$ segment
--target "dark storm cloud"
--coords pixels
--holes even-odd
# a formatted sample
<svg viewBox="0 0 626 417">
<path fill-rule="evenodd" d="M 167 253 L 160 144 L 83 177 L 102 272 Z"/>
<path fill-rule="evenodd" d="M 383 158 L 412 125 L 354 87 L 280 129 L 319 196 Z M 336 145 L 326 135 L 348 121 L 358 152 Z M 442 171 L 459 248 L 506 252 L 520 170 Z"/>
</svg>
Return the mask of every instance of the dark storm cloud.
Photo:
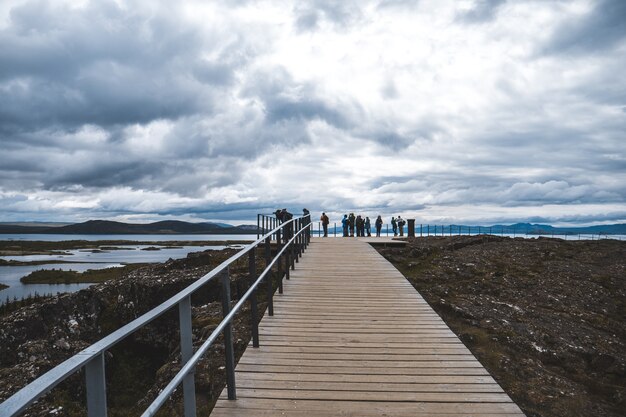
<svg viewBox="0 0 626 417">
<path fill-rule="evenodd" d="M 271 72 L 260 72 L 251 77 L 249 83 L 242 92 L 242 96 L 258 100 L 264 107 L 266 123 L 271 126 L 278 124 L 294 122 L 303 125 L 310 121 L 317 120 L 324 120 L 327 124 L 343 129 L 351 127 L 351 112 L 356 111 L 354 107 L 350 108 L 343 103 L 333 105 L 319 95 L 314 85 L 307 83 L 299 83 L 294 81 L 288 72 L 279 68 L 273 68 Z"/>
<path fill-rule="evenodd" d="M 70 127 L 88 123 L 108 126 L 147 122 L 157 119 L 173 119 L 193 113 L 210 111 L 213 99 L 210 93 L 200 88 L 200 84 L 226 85 L 232 82 L 233 66 L 241 63 L 221 54 L 214 63 L 200 58 L 202 49 L 207 47 L 218 49 L 218 44 L 207 44 L 198 32 L 180 23 L 178 14 L 174 10 L 162 9 L 150 16 L 144 11 L 129 12 L 121 9 L 112 2 L 89 2 L 85 9 L 71 9 L 45 1 L 31 1 L 11 9 L 10 25 L 0 33 L 0 87 L 3 98 L 0 102 L 0 124 L 33 128 L 54 125 Z M 196 78 L 184 76 L 190 70 Z"/>
<path fill-rule="evenodd" d="M 550 40 L 543 48 L 543 52 L 547 54 L 584 54 L 589 53 L 596 54 L 614 47 L 626 39 L 626 1 L 620 0 L 597 0 L 591 12 L 566 21 L 555 29 Z"/>
<path fill-rule="evenodd" d="M 102 188 L 140 183 L 144 178 L 154 176 L 159 176 L 159 172 L 163 169 L 163 163 L 140 160 L 107 160 L 93 164 L 81 164 L 62 171 L 45 179 L 43 186 L 47 189 L 64 189 L 69 186 L 80 184 L 80 186 Z"/>
<path fill-rule="evenodd" d="M 295 26 L 300 31 L 309 31 L 314 30 L 319 26 L 320 22 L 328 22 L 335 26 L 340 28 L 356 22 L 362 16 L 361 9 L 363 2 L 349 0 L 344 1 L 324 0 L 314 0 L 301 3 L 295 8 L 296 17 Z"/>
<path fill-rule="evenodd" d="M 507 0 L 476 0 L 471 9 L 458 14 L 457 18 L 461 21 L 467 23 L 481 23 L 489 21 L 493 19 L 501 6 L 507 2 Z"/>
</svg>

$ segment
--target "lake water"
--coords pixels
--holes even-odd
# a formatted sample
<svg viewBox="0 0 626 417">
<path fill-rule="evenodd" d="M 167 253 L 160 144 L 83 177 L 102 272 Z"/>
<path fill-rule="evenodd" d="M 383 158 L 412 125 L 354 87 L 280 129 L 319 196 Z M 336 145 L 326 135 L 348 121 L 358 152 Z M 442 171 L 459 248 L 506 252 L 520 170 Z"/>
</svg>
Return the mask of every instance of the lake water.
<svg viewBox="0 0 626 417">
<path fill-rule="evenodd" d="M 209 250 L 221 250 L 227 246 L 186 246 L 178 248 L 163 248 L 157 251 L 147 251 L 141 250 L 149 245 L 115 245 L 121 250 L 109 250 L 101 252 L 94 252 L 82 250 L 66 250 L 64 255 L 1 256 L 0 259 L 24 261 L 54 261 L 77 262 L 73 263 L 15 266 L 0 266 L 0 282 L 10 287 L 0 291 L 0 305 L 6 302 L 7 297 L 11 300 L 15 297 L 20 298 L 35 294 L 44 295 L 77 291 L 93 284 L 21 284 L 20 278 L 27 275 L 33 271 L 43 269 L 53 269 L 72 270 L 80 272 L 90 269 L 101 269 L 120 266 L 125 263 L 147 263 L 164 262 L 170 259 L 178 259 L 186 257 L 188 253 Z M 144 235 L 125 235 L 128 240 L 148 240 L 138 237 Z M 101 237 L 106 240 L 120 240 L 117 238 Z M 167 235 L 171 241 L 173 235 Z M 90 239 L 82 239 L 94 241 L 98 239 Z M 77 235 L 71 235 L 75 240 Z M 241 245 L 235 245 L 234 247 L 241 247 Z"/>
<path fill-rule="evenodd" d="M 226 241 L 224 240 L 251 241 L 256 240 L 256 234 L 226 234 L 222 235 L 214 234 L 207 235 L 201 234 L 109 234 L 100 234 L 96 235 L 90 234 L 86 235 L 68 234 L 0 234 L 0 240 L 16 240 L 39 241 L 58 241 L 81 240 L 93 241 L 106 240 L 146 241 L 151 242 L 176 241 Z"/>
</svg>

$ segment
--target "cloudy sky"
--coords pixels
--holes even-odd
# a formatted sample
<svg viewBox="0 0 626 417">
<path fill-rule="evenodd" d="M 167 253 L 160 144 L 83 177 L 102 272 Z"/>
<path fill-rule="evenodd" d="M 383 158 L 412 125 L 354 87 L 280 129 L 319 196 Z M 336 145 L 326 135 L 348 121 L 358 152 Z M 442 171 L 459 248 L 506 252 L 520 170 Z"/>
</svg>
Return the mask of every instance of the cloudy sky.
<svg viewBox="0 0 626 417">
<path fill-rule="evenodd" d="M 257 213 L 283 207 L 329 212 L 333 220 L 346 211 L 417 218 L 424 223 L 550 222 L 558 225 L 626 222 L 626 0 L 470 0 L 154 1 L 2 0 L 0 10 L 0 221 L 81 221 L 94 218 L 141 222 L 168 219 L 251 222 Z"/>
</svg>

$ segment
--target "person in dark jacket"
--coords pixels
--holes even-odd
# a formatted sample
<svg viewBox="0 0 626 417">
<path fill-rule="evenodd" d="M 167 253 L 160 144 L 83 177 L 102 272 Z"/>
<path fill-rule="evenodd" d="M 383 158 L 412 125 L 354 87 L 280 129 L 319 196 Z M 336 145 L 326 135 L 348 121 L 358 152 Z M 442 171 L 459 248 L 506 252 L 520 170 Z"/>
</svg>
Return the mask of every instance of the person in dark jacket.
<svg viewBox="0 0 626 417">
<path fill-rule="evenodd" d="M 383 225 L 383 221 L 380 214 L 378 216 L 375 222 L 376 233 L 376 237 L 380 237 L 381 233 L 382 225 Z"/>
<path fill-rule="evenodd" d="M 323 212 L 320 218 L 321 224 L 322 222 L 323 230 L 324 232 L 323 237 L 327 237 L 328 235 L 328 231 L 329 217 Z"/>
<path fill-rule="evenodd" d="M 393 216 L 391 219 L 391 223 L 394 235 L 395 236 L 397 236 L 397 222 L 395 218 Z"/>
<path fill-rule="evenodd" d="M 366 217 L 364 222 L 364 226 L 365 230 L 364 231 L 364 236 L 365 234 L 369 237 L 371 237 L 371 223 L 369 217 Z"/>
<path fill-rule="evenodd" d="M 362 237 L 363 235 L 363 220 L 361 216 L 362 215 L 357 215 L 355 222 L 356 228 L 356 236 L 358 237 Z"/>
<path fill-rule="evenodd" d="M 348 223 L 349 227 L 350 237 L 354 237 L 355 222 L 356 220 L 354 213 L 350 213 L 350 214 L 348 217 Z"/>
</svg>

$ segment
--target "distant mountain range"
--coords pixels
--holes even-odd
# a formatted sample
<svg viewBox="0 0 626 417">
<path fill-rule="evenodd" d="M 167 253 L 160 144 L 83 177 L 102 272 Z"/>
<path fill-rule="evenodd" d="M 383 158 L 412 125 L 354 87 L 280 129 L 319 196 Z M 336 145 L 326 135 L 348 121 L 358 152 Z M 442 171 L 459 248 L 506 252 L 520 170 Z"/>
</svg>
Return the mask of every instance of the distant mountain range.
<svg viewBox="0 0 626 417">
<path fill-rule="evenodd" d="M 99 220 L 91 220 L 86 222 L 74 224 L 60 223 L 0 223 L 0 234 L 257 234 L 257 225 L 246 225 L 234 226 L 229 224 L 208 222 L 196 223 L 172 220 L 145 224 L 138 224 Z M 438 234 L 442 229 L 445 234 L 457 234 L 460 226 L 462 233 L 466 233 L 469 227 L 472 233 L 480 232 L 484 233 L 491 229 L 491 233 L 498 234 L 503 233 L 534 234 L 626 234 L 626 224 L 619 224 L 577 227 L 557 227 L 543 224 L 518 223 L 509 225 L 475 226 L 461 225 L 436 225 Z M 434 232 L 435 225 L 431 225 L 430 234 Z M 416 231 L 419 232 L 420 225 L 416 223 Z M 425 234 L 427 224 L 423 224 L 424 232 Z M 338 232 L 342 229 L 339 223 L 337 230 Z M 318 225 L 314 223 L 314 231 Z M 331 224 L 331 234 L 333 229 Z"/>
<path fill-rule="evenodd" d="M 555 227 L 550 225 L 523 223 L 519 223 L 512 225 L 497 225 L 491 226 L 493 230 L 504 228 L 505 232 L 508 229 L 514 229 L 521 232 L 529 234 L 626 234 L 626 224 L 598 225 L 594 226 L 574 227 Z"/>
<path fill-rule="evenodd" d="M 253 234 L 257 233 L 257 225 L 245 225 L 237 226 L 221 223 L 193 223 L 181 221 L 163 221 L 145 224 L 138 224 L 99 220 L 92 220 L 81 223 L 73 224 L 33 224 L 15 223 L 0 223 L 0 234 Z"/>
</svg>

